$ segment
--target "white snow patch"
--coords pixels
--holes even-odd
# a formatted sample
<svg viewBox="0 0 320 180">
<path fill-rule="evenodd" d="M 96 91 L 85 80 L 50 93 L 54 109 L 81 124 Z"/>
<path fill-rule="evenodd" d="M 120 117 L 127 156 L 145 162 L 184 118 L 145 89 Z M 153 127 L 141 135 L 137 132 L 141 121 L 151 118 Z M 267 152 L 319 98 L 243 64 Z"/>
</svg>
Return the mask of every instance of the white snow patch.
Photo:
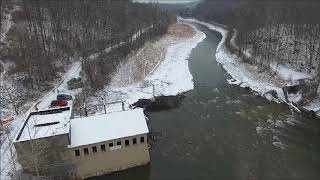
<svg viewBox="0 0 320 180">
<path fill-rule="evenodd" d="M 297 103 L 301 101 L 303 98 L 302 94 L 301 93 L 301 92 L 296 93 L 298 94 L 288 94 L 288 100 L 291 102 Z"/>
<path fill-rule="evenodd" d="M 274 63 L 270 65 L 272 70 L 276 72 L 282 79 L 286 81 L 288 85 L 292 85 L 299 84 L 298 80 L 311 79 L 312 79 L 312 76 L 310 74 L 299 72 L 287 67 L 287 66 L 280 64 L 276 64 Z"/>
<path fill-rule="evenodd" d="M 236 40 L 238 36 L 239 32 L 238 30 L 234 29 L 233 30 L 234 32 L 232 37 L 230 41 L 231 45 L 237 49 L 240 49 L 236 42 L 238 42 Z"/>
<path fill-rule="evenodd" d="M 272 144 L 277 147 L 283 150 L 285 150 L 288 146 L 284 144 L 281 142 L 273 142 Z"/>
<path fill-rule="evenodd" d="M 315 112 L 320 112 L 320 97 L 319 97 L 315 99 L 307 105 L 305 107 L 307 110 Z"/>
</svg>

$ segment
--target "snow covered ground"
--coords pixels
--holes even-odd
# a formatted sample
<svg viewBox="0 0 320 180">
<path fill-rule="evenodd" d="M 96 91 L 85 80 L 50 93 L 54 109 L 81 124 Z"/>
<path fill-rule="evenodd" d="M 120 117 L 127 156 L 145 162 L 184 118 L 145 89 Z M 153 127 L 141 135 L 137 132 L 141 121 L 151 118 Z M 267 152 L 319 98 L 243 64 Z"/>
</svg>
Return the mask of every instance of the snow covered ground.
<svg viewBox="0 0 320 180">
<path fill-rule="evenodd" d="M 36 102 L 32 103 L 28 111 L 22 114 L 15 117 L 12 123 L 9 128 L 11 133 L 6 134 L 4 139 L 1 140 L 1 144 L 0 167 L 1 173 L 0 178 L 1 180 L 6 179 L 11 179 L 10 174 L 14 169 L 19 169 L 20 167 L 16 160 L 15 150 L 12 143 L 27 116 L 30 112 L 35 110 L 35 106 L 40 110 L 44 110 L 48 108 L 52 100 L 55 100 L 59 90 L 60 93 L 65 92 L 63 93 L 68 93 L 74 95 L 78 90 L 71 91 L 67 89 L 67 82 L 71 79 L 75 77 L 79 77 L 81 69 L 81 61 L 77 61 L 72 64 L 70 69 L 66 72 L 64 76 L 62 76 L 60 81 L 55 87 Z"/>
<path fill-rule="evenodd" d="M 156 64 L 153 69 L 150 73 L 146 75 L 145 79 L 141 81 L 128 84 L 123 84 L 119 83 L 118 79 L 121 75 L 121 70 L 116 73 L 111 81 L 111 85 L 105 88 L 104 92 L 110 101 L 124 100 L 127 103 L 132 104 L 142 98 L 149 99 L 153 98 L 153 95 L 157 96 L 164 95 L 174 95 L 191 90 L 194 86 L 193 82 L 193 78 L 190 72 L 188 63 L 187 59 L 191 53 L 192 49 L 196 47 L 198 43 L 202 42 L 206 37 L 204 33 L 196 29 L 194 26 L 190 25 L 196 34 L 191 38 L 184 40 L 179 40 L 174 42 L 167 48 L 164 60 Z M 128 67 L 132 67 L 129 64 Z"/>
<path fill-rule="evenodd" d="M 111 94 L 112 95 L 107 97 L 114 97 L 115 100 L 124 100 L 128 103 L 133 103 L 142 98 L 152 98 L 153 87 L 155 87 L 155 95 L 174 95 L 193 89 L 193 83 L 192 76 L 190 73 L 187 59 L 190 54 L 192 49 L 196 47 L 198 43 L 202 41 L 206 37 L 205 34 L 199 31 L 194 27 L 192 27 L 196 33 L 194 37 L 189 39 L 177 42 L 168 47 L 164 62 L 158 62 L 151 73 L 147 75 L 145 81 L 132 84 L 128 86 L 122 87 L 113 86 L 109 87 Z M 24 121 L 27 115 L 37 107 L 40 111 L 48 108 L 52 100 L 56 99 L 57 93 L 68 93 L 74 95 L 82 90 L 75 90 L 71 91 L 67 89 L 67 83 L 70 79 L 79 77 L 81 70 L 81 61 L 76 61 L 69 67 L 71 67 L 65 74 L 53 89 L 46 94 L 36 102 L 31 104 L 29 110 L 24 114 L 15 117 L 15 119 L 11 125 L 11 131 L 5 139 L 4 141 L 1 141 L 1 174 L 0 179 L 10 179 L 10 172 L 14 169 L 20 169 L 19 165 L 15 160 L 15 151 L 13 147 L 12 142 L 17 133 Z"/>
<path fill-rule="evenodd" d="M 277 64 L 273 63 L 270 65 L 272 70 L 284 80 L 285 80 L 287 85 L 294 85 L 299 84 L 299 80 L 310 79 L 312 79 L 312 77 L 310 74 L 299 72 L 287 67 L 287 66 L 281 64 Z"/>
</svg>

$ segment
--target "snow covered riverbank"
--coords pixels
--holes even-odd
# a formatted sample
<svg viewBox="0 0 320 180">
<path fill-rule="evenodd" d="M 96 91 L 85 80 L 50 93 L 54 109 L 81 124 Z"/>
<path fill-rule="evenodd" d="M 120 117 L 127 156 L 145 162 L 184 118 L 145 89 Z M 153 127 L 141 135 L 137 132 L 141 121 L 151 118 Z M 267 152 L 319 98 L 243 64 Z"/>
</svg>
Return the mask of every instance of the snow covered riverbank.
<svg viewBox="0 0 320 180">
<path fill-rule="evenodd" d="M 201 21 L 194 19 L 182 19 L 183 21 L 192 23 L 196 23 L 205 26 L 210 29 L 218 32 L 222 35 L 222 39 L 217 48 L 216 53 L 216 60 L 219 62 L 232 78 L 227 81 L 231 84 L 239 85 L 241 87 L 248 87 L 256 93 L 270 100 L 276 101 L 277 103 L 284 102 L 299 110 L 293 105 L 294 101 L 288 101 L 282 88 L 282 87 L 286 86 L 286 81 L 288 81 L 288 76 L 296 80 L 296 76 L 303 77 L 308 77 L 310 76 L 292 70 L 288 71 L 283 71 L 277 67 L 275 73 L 277 74 L 271 78 L 271 73 L 267 71 L 263 72 L 259 72 L 258 67 L 244 63 L 242 59 L 235 54 L 232 53 L 226 44 L 228 43 L 237 50 L 238 48 L 235 39 L 237 38 L 238 32 L 227 27 L 223 25 L 217 24 L 212 24 Z M 246 53 L 245 56 L 251 56 L 251 54 Z M 320 106 L 320 103 L 315 106 Z"/>
<path fill-rule="evenodd" d="M 143 72 L 133 64 L 136 59 L 130 60 L 126 63 L 120 66 L 118 70 L 113 77 L 111 84 L 104 89 L 104 91 L 99 93 L 98 96 L 107 96 L 108 101 L 113 101 L 122 100 L 129 104 L 132 104 L 142 98 L 149 99 L 154 97 L 152 96 L 171 95 L 175 95 L 194 89 L 193 78 L 190 72 L 187 59 L 191 53 L 192 49 L 196 47 L 198 43 L 202 42 L 206 37 L 206 35 L 190 24 L 186 24 L 191 27 L 194 35 L 191 37 L 183 38 L 172 35 L 168 35 L 163 37 L 157 41 L 152 43 L 153 48 L 146 50 L 142 49 L 136 54 L 140 60 L 147 59 L 141 63 L 142 65 L 149 64 L 149 70 Z M 150 56 L 146 58 L 145 55 L 141 56 L 141 54 L 148 54 L 152 52 L 154 48 L 160 51 L 157 55 Z M 138 73 L 138 77 L 143 76 L 137 81 L 131 80 L 133 75 Z M 146 46 L 151 46 L 150 44 L 146 44 Z M 161 56 L 163 57 L 156 57 Z"/>
<path fill-rule="evenodd" d="M 230 75 L 233 78 L 227 81 L 231 84 L 236 84 L 242 87 L 248 87 L 261 95 L 271 99 L 271 98 L 267 93 L 273 90 L 276 90 L 281 100 L 285 100 L 281 92 L 282 90 L 274 84 L 266 81 L 262 75 L 261 79 L 254 74 L 248 71 L 248 67 L 241 63 L 242 60 L 238 57 L 230 52 L 226 46 L 227 37 L 230 33 L 230 30 L 226 27 L 221 25 L 217 25 L 211 24 L 193 19 L 184 19 L 184 21 L 201 24 L 201 25 L 205 26 L 210 29 L 218 32 L 222 34 L 222 39 L 217 48 L 216 55 L 216 59 Z M 235 37 L 230 38 L 235 40 Z M 235 44 L 234 42 L 233 40 L 233 44 Z"/>
</svg>

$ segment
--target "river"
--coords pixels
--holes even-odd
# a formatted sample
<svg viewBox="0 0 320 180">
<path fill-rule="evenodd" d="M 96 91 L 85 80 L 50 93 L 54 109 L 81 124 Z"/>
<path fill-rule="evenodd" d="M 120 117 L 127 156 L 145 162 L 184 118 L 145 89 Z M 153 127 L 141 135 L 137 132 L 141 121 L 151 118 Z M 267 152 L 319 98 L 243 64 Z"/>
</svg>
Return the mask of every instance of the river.
<svg viewBox="0 0 320 180">
<path fill-rule="evenodd" d="M 150 113 L 150 128 L 155 132 L 159 132 L 150 151 L 151 161 L 149 165 L 111 174 L 106 176 L 91 178 L 92 179 L 149 180 L 180 179 L 281 179 L 318 179 L 320 175 L 320 121 L 302 114 L 297 113 L 290 109 L 287 105 L 274 103 L 255 95 L 248 90 L 234 85 L 229 85 L 226 80 L 230 77 L 215 60 L 215 53 L 217 46 L 221 39 L 220 34 L 198 25 L 198 28 L 207 34 L 207 38 L 193 50 L 189 59 L 189 67 L 194 79 L 194 90 L 187 92 L 186 97 L 179 108 L 166 111 Z"/>
</svg>

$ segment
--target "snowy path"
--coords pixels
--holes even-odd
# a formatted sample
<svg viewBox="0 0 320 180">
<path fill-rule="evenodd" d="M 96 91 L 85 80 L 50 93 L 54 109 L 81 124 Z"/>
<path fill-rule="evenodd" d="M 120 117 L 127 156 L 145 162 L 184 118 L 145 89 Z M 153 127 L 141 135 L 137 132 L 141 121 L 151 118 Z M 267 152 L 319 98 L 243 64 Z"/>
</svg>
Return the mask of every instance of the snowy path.
<svg viewBox="0 0 320 180">
<path fill-rule="evenodd" d="M 33 107 L 29 110 L 34 110 L 34 109 L 36 105 L 39 110 L 44 110 L 48 108 L 49 107 L 52 100 L 55 100 L 59 90 L 59 93 L 69 93 L 73 95 L 75 95 L 76 92 L 74 91 L 68 90 L 67 86 L 68 88 L 67 82 L 73 78 L 75 78 L 80 77 L 81 67 L 81 62 L 79 61 L 77 61 L 71 65 L 71 67 L 65 74 L 61 79 L 59 83 L 49 92 L 35 103 Z"/>
<path fill-rule="evenodd" d="M 111 51 L 111 50 L 119 47 L 127 43 L 128 42 L 121 41 L 120 43 L 112 46 L 105 49 L 101 52 L 96 53 L 89 56 L 90 59 L 94 59 L 98 57 L 99 55 L 99 54 L 103 53 L 107 53 Z M 143 33 L 144 33 L 148 31 L 152 28 L 153 28 L 153 25 L 152 25 L 148 27 L 141 30 L 140 30 L 131 36 L 132 41 L 136 41 L 139 36 Z"/>
</svg>

